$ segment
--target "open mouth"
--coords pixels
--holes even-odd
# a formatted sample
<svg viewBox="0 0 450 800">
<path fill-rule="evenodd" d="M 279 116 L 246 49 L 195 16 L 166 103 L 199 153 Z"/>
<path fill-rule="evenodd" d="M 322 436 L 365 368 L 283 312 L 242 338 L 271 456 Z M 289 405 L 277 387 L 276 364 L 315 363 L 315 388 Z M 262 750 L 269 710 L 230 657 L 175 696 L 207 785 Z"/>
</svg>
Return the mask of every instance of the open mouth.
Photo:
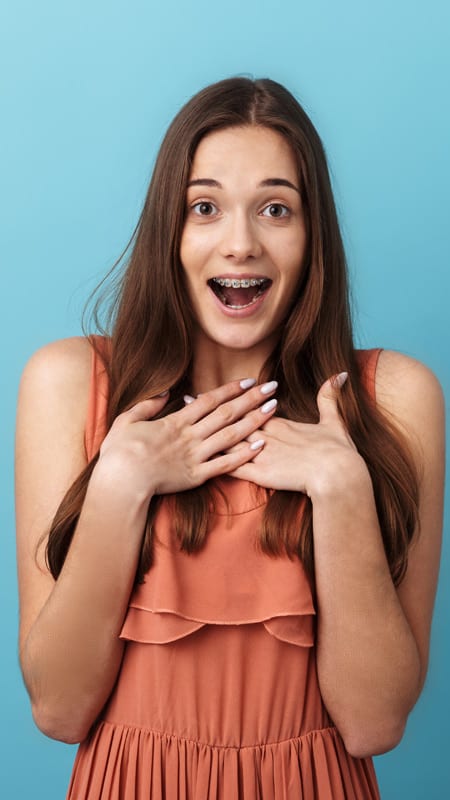
<svg viewBox="0 0 450 800">
<path fill-rule="evenodd" d="M 222 278 L 221 277 L 209 279 L 208 284 L 223 305 L 235 310 L 246 308 L 252 305 L 270 288 L 272 281 L 266 278 Z"/>
</svg>

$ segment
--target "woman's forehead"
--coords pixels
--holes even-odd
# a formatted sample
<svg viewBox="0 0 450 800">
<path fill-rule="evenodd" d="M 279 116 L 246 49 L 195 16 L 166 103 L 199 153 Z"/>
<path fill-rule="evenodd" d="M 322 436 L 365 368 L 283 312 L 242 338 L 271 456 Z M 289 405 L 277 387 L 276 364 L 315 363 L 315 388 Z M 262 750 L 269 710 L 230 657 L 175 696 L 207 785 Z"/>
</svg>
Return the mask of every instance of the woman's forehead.
<svg viewBox="0 0 450 800">
<path fill-rule="evenodd" d="M 293 150 L 282 134 L 270 128 L 259 126 L 225 128 L 205 135 L 199 144 L 194 156 L 190 177 L 190 181 L 211 180 L 221 183 L 251 173 L 257 183 L 273 178 L 283 178 L 292 183 L 297 183 L 297 164 Z"/>
</svg>

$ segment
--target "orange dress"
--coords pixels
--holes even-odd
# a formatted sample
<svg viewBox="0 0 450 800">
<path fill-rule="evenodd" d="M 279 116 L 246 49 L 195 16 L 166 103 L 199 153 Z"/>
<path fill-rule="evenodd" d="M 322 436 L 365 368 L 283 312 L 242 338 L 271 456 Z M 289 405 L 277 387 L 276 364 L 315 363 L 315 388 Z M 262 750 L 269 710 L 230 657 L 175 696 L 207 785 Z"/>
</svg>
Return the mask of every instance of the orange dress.
<svg viewBox="0 0 450 800">
<path fill-rule="evenodd" d="M 127 641 L 119 677 L 107 704 L 87 739 L 80 744 L 66 800 L 376 800 L 379 796 L 372 760 L 351 758 L 322 701 L 316 671 L 315 648 L 315 610 L 310 586 L 300 560 L 265 555 L 256 546 L 263 505 L 251 483 L 225 478 L 220 481 L 230 506 L 218 495 L 204 548 L 192 556 L 180 551 L 172 533 L 167 507 L 162 504 L 156 520 L 155 563 L 132 595 L 120 637 Z M 89 417 L 87 422 L 86 445 L 89 458 L 93 455 L 105 434 L 104 417 L 108 384 L 100 361 L 94 353 Z M 361 352 L 367 384 L 372 390 L 378 351 Z"/>
</svg>

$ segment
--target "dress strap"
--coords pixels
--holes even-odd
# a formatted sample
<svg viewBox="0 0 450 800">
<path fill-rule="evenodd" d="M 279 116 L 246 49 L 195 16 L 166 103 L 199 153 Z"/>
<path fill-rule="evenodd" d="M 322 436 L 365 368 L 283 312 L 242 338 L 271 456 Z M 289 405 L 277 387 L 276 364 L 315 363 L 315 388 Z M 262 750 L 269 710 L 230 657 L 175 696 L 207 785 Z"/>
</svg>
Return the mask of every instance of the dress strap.
<svg viewBox="0 0 450 800">
<path fill-rule="evenodd" d="M 376 399 L 376 373 L 379 357 L 383 348 L 376 348 L 372 349 L 365 349 L 356 351 L 357 360 L 361 371 L 361 378 L 367 392 L 374 402 Z"/>
<path fill-rule="evenodd" d="M 108 376 L 105 364 L 110 348 L 110 339 L 97 335 L 91 335 L 89 339 L 92 349 L 92 356 L 91 373 L 85 433 L 85 450 L 89 462 L 95 456 L 106 434 L 106 422 L 108 395 Z"/>
</svg>

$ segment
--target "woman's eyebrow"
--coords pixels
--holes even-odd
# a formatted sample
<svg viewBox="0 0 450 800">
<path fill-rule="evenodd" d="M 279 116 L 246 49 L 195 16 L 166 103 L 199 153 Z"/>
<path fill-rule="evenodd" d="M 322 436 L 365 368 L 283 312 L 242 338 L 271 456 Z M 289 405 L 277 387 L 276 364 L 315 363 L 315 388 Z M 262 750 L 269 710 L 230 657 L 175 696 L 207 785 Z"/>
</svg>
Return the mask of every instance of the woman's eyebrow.
<svg viewBox="0 0 450 800">
<path fill-rule="evenodd" d="M 223 188 L 222 184 L 217 181 L 213 179 L 203 178 L 198 178 L 200 179 L 195 179 L 188 182 L 187 187 L 188 188 L 192 186 L 202 185 L 221 189 Z"/>
<path fill-rule="evenodd" d="M 287 179 L 281 178 L 269 178 L 260 182 L 259 187 L 276 186 L 285 186 L 294 190 L 300 194 L 300 189 Z M 198 178 L 188 182 L 187 188 L 200 185 L 222 189 L 223 187 L 221 183 L 216 180 L 207 178 Z"/>
<path fill-rule="evenodd" d="M 300 194 L 300 190 L 293 183 L 286 179 L 282 178 L 270 178 L 263 180 L 260 184 L 260 186 L 285 186 L 294 190 Z"/>
</svg>

